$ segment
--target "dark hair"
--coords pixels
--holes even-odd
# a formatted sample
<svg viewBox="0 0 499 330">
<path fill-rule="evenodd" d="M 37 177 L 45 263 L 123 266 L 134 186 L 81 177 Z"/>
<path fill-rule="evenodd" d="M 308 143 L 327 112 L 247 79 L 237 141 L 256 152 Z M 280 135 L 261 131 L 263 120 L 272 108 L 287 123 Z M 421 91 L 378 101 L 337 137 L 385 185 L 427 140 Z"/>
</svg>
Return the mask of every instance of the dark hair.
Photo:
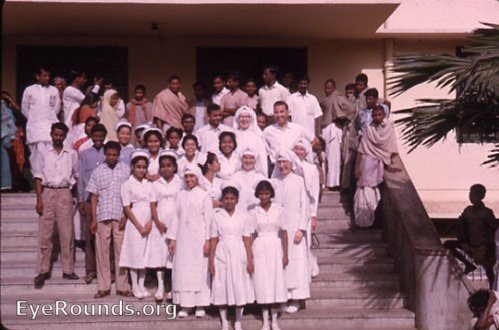
<svg viewBox="0 0 499 330">
<path fill-rule="evenodd" d="M 142 94 L 146 94 L 146 87 L 144 85 L 140 84 L 138 85 L 136 85 L 134 89 L 134 91 L 140 90 L 144 93 Z"/>
<path fill-rule="evenodd" d="M 214 163 L 214 161 L 218 159 L 217 155 L 215 153 L 211 152 L 207 152 L 207 156 L 206 160 L 204 164 L 199 164 L 199 166 L 201 169 L 203 175 L 205 175 L 207 173 L 208 169 L 208 165 L 210 165 Z"/>
<path fill-rule="evenodd" d="M 264 66 L 263 71 L 265 70 L 269 70 L 270 73 L 276 76 L 277 76 L 279 70 L 278 70 L 277 66 L 271 65 L 266 65 L 268 66 Z"/>
<path fill-rule="evenodd" d="M 191 140 L 195 142 L 196 146 L 196 148 L 199 148 L 199 144 L 198 140 L 196 136 L 191 134 L 188 134 L 183 138 L 182 143 L 182 148 L 186 147 L 185 146 L 186 141 Z"/>
<path fill-rule="evenodd" d="M 102 124 L 98 123 L 99 124 L 94 125 L 91 130 L 91 134 L 93 134 L 95 132 L 102 132 L 106 135 L 107 135 L 107 131 L 106 127 Z"/>
<path fill-rule="evenodd" d="M 103 85 L 112 85 L 114 88 L 113 84 L 114 85 L 112 80 L 110 79 L 112 78 L 105 78 L 103 81 Z"/>
<path fill-rule="evenodd" d="M 65 134 L 67 134 L 69 130 L 68 126 L 63 123 L 58 122 L 51 124 L 51 132 L 52 132 L 57 129 L 60 130 L 64 131 Z"/>
<path fill-rule="evenodd" d="M 245 84 L 252 82 L 253 83 L 257 86 L 257 83 L 255 79 L 254 78 L 250 78 L 246 80 Z"/>
<path fill-rule="evenodd" d="M 196 81 L 192 86 L 193 89 L 197 87 L 201 87 L 204 90 L 208 89 L 207 88 L 206 84 L 204 82 L 200 81 Z"/>
<path fill-rule="evenodd" d="M 367 90 L 364 94 L 366 98 L 369 97 L 373 97 L 377 98 L 379 97 L 379 93 L 377 89 L 375 88 L 371 88 Z"/>
<path fill-rule="evenodd" d="M 237 141 L 236 136 L 233 132 L 227 131 L 223 131 L 219 136 L 219 150 L 222 151 L 221 148 L 222 140 L 226 137 L 230 137 L 230 138 L 233 142 L 234 146 L 233 151 L 237 149 Z"/>
<path fill-rule="evenodd" d="M 195 122 L 195 116 L 189 113 L 185 113 L 187 114 L 183 114 L 181 118 L 181 122 L 182 122 L 190 118 L 191 120 L 192 118 Z"/>
<path fill-rule="evenodd" d="M 132 132 L 132 128 L 130 126 L 122 124 L 123 125 L 119 125 L 117 131 L 117 133 L 120 132 L 121 129 L 125 127 L 129 129 L 131 134 Z"/>
<path fill-rule="evenodd" d="M 320 136 L 318 137 L 317 138 L 319 142 L 319 143 L 324 151 L 326 150 L 326 142 L 324 138 Z"/>
<path fill-rule="evenodd" d="M 171 75 L 168 79 L 168 81 L 169 83 L 173 81 L 174 80 L 179 80 L 177 81 L 181 82 L 181 78 L 177 75 L 173 74 L 175 75 Z"/>
<path fill-rule="evenodd" d="M 277 106 L 285 106 L 286 109 L 289 110 L 288 106 L 286 102 L 279 100 L 281 101 L 276 101 L 273 106 L 275 108 Z"/>
<path fill-rule="evenodd" d="M 240 74 L 238 72 L 234 71 L 230 72 L 227 76 L 227 80 L 231 79 L 232 80 L 239 82 L 240 80 Z"/>
<path fill-rule="evenodd" d="M 306 75 L 302 75 L 298 80 L 298 82 L 301 81 L 308 81 L 306 82 L 310 83 L 310 79 L 308 75 L 304 74 Z"/>
<path fill-rule="evenodd" d="M 378 111 L 382 111 L 386 116 L 385 112 L 385 108 L 384 107 L 380 105 L 377 105 L 373 107 L 372 112 Z"/>
<path fill-rule="evenodd" d="M 256 116 L 259 117 L 264 117 L 266 120 L 267 122 L 268 117 L 264 112 L 260 111 L 258 111 L 257 113 L 256 111 Z"/>
<path fill-rule="evenodd" d="M 107 152 L 107 150 L 117 150 L 119 154 L 121 151 L 121 147 L 119 143 L 115 141 L 108 141 L 104 146 L 104 152 Z"/>
<path fill-rule="evenodd" d="M 181 138 L 183 134 L 183 130 L 179 128 L 172 126 L 166 131 L 165 136 L 167 141 L 172 133 L 177 133 L 179 136 Z"/>
<path fill-rule="evenodd" d="M 137 163 L 137 162 L 141 160 L 145 160 L 146 162 L 146 166 L 150 165 L 149 164 L 149 159 L 147 157 L 143 156 L 138 156 L 134 158 L 131 161 L 131 166 L 134 167 Z"/>
<path fill-rule="evenodd" d="M 484 185 L 480 184 L 474 184 L 470 187 L 470 191 L 473 191 L 479 194 L 480 198 L 483 199 L 485 197 L 486 193 L 486 187 Z"/>
<path fill-rule="evenodd" d="M 335 80 L 330 78 L 331 79 L 327 79 L 325 82 L 325 85 L 330 84 L 331 84 L 335 87 L 336 87 L 336 83 Z"/>
<path fill-rule="evenodd" d="M 161 168 L 161 165 L 162 161 L 167 160 L 169 160 L 171 162 L 175 169 L 174 173 L 176 174 L 178 171 L 178 166 L 176 158 L 170 155 L 164 155 L 159 157 L 159 163 Z"/>
<path fill-rule="evenodd" d="M 221 74 L 215 74 L 213 77 L 212 81 L 213 81 L 218 78 L 222 80 L 223 81 L 225 81 L 225 79 L 223 75 Z"/>
<path fill-rule="evenodd" d="M 151 135 L 155 135 L 158 139 L 160 142 L 161 145 L 162 143 L 163 136 L 159 131 L 155 130 L 150 130 L 152 131 L 147 131 L 144 135 L 144 142 L 147 142 Z"/>
<path fill-rule="evenodd" d="M 365 83 L 367 86 L 368 81 L 368 78 L 366 74 L 362 73 L 361 73 L 356 76 L 355 80 L 356 84 L 358 82 Z"/>
<path fill-rule="evenodd" d="M 223 198 L 228 194 L 232 194 L 237 198 L 235 199 L 239 199 L 239 193 L 238 189 L 232 186 L 228 186 L 224 188 L 223 188 L 221 193 L 221 197 Z"/>
<path fill-rule="evenodd" d="M 355 85 L 354 83 L 350 83 L 345 86 L 345 90 L 355 90 Z"/>
<path fill-rule="evenodd" d="M 470 295 L 467 301 L 468 306 L 471 311 L 475 314 L 482 309 L 486 308 L 490 295 L 490 294 L 489 290 L 484 289 L 480 289 Z"/>
<path fill-rule="evenodd" d="M 93 121 L 94 122 L 97 124 L 99 123 L 99 118 L 92 116 L 88 117 L 85 121 L 85 125 L 87 125 L 91 122 Z"/>
<path fill-rule="evenodd" d="M 75 70 L 71 70 L 69 73 L 68 77 L 68 81 L 70 84 L 74 82 L 76 78 L 78 78 L 84 75 L 85 75 L 85 73 L 81 71 Z"/>
<path fill-rule="evenodd" d="M 100 99 L 98 94 L 92 92 L 88 92 L 85 96 L 81 103 L 80 102 L 80 107 L 94 103 L 98 102 L 99 100 Z"/>
<path fill-rule="evenodd" d="M 45 66 L 38 66 L 35 71 L 36 76 L 37 75 L 42 74 L 43 71 L 48 72 L 50 73 L 50 69 L 49 71 Z"/>
<path fill-rule="evenodd" d="M 260 193 L 263 191 L 269 191 L 270 193 L 270 197 L 273 198 L 275 197 L 275 192 L 273 187 L 270 182 L 266 180 L 261 180 L 257 185 L 255 189 L 255 197 L 258 198 L 259 198 Z"/>
<path fill-rule="evenodd" d="M 221 109 L 220 105 L 219 105 L 215 103 L 212 103 L 208 105 L 206 111 L 208 115 L 211 115 L 212 111 L 214 111 L 221 110 Z"/>
</svg>

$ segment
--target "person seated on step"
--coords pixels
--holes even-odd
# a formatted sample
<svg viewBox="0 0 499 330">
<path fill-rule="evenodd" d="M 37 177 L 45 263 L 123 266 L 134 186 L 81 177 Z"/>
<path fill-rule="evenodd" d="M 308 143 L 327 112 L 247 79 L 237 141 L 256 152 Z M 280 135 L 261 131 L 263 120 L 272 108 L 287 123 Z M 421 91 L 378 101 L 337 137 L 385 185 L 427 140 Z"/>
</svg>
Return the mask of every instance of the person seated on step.
<svg viewBox="0 0 499 330">
<path fill-rule="evenodd" d="M 472 205 L 466 207 L 459 218 L 457 240 L 446 241 L 443 246 L 449 249 L 453 255 L 465 265 L 464 273 L 467 274 L 475 270 L 476 266 L 472 263 L 458 250 L 462 250 L 468 255 L 473 258 L 475 264 L 483 266 L 489 282 L 490 288 L 492 288 L 495 276 L 493 269 L 496 262 L 495 233 L 499 225 L 499 223 L 492 210 L 484 205 L 483 200 L 486 194 L 486 187 L 480 184 L 475 184 L 470 187 L 469 195 L 469 199 Z"/>
<path fill-rule="evenodd" d="M 494 291 L 481 289 L 469 296 L 467 303 L 469 308 L 473 314 L 470 324 L 469 330 L 495 330 L 499 329 L 499 306 L 497 303 L 497 297 L 498 293 Z"/>
</svg>

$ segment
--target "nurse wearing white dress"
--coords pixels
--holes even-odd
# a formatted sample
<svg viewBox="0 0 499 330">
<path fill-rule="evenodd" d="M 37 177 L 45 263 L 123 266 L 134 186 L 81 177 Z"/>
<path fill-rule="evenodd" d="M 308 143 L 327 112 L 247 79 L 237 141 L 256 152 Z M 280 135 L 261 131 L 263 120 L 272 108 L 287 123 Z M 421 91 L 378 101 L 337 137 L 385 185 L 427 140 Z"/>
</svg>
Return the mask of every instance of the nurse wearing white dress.
<svg viewBox="0 0 499 330">
<path fill-rule="evenodd" d="M 132 288 L 133 293 L 137 298 L 142 299 L 150 295 L 144 287 L 145 271 L 145 254 L 147 239 L 152 227 L 151 214 L 151 202 L 155 199 L 153 195 L 152 184 L 144 178 L 147 171 L 149 155 L 146 151 L 140 150 L 136 150 L 131 154 L 132 162 L 132 174 L 128 180 L 122 185 L 121 192 L 124 211 L 129 223 L 126 225 L 120 257 L 119 263 L 120 267 L 129 268 L 131 276 Z"/>
<path fill-rule="evenodd" d="M 154 128 L 149 128 L 144 130 L 142 136 L 148 152 L 149 152 L 150 156 L 148 171 L 146 177 L 149 181 L 153 182 L 157 180 L 161 177 L 159 174 L 159 155 L 162 150 L 163 136 L 161 130 Z"/>
<path fill-rule="evenodd" d="M 293 313 L 299 310 L 299 300 L 310 298 L 310 280 L 308 248 L 306 234 L 309 227 L 309 200 L 307 196 L 303 178 L 297 175 L 292 172 L 292 165 L 297 159 L 295 154 L 290 150 L 285 149 L 280 151 L 277 155 L 277 164 L 274 182 L 276 189 L 276 203 L 280 205 L 284 208 L 284 216 L 286 220 L 286 228 L 291 241 L 289 245 L 289 264 L 286 269 L 286 283 L 288 290 L 288 299 L 290 300 L 285 310 L 288 313 Z"/>
<path fill-rule="evenodd" d="M 210 276 L 208 270 L 209 238 L 209 229 L 213 214 L 211 199 L 207 192 L 200 188 L 198 182 L 203 177 L 197 164 L 188 164 L 182 174 L 185 184 L 185 190 L 181 190 L 177 195 L 176 214 L 167 233 L 170 253 L 173 255 L 172 292 L 173 303 L 180 305 L 181 309 L 177 316 L 185 318 L 192 307 L 196 307 L 195 317 L 205 317 L 204 307 L 210 305 Z"/>
<path fill-rule="evenodd" d="M 171 269 L 172 265 L 172 257 L 168 251 L 166 233 L 169 227 L 171 227 L 171 221 L 176 210 L 176 196 L 181 187 L 181 179 L 176 175 L 177 169 L 177 155 L 172 150 L 165 150 L 160 153 L 159 159 L 160 167 L 159 173 L 161 177 L 153 183 L 153 190 L 157 201 L 151 204 L 152 219 L 154 223 L 147 241 L 145 255 L 147 268 L 156 268 L 158 283 L 155 299 L 162 302 L 164 295 L 164 278 L 165 268 Z"/>
<path fill-rule="evenodd" d="M 217 155 L 211 152 L 206 153 L 208 154 L 201 154 L 196 158 L 202 171 L 203 177 L 200 183 L 201 188 L 203 188 L 210 196 L 212 200 L 212 204 L 213 208 L 217 208 L 222 206 L 220 201 L 221 197 L 222 185 L 223 181 L 215 175 L 220 171 L 220 164 Z"/>
<path fill-rule="evenodd" d="M 238 109 L 235 115 L 233 128 L 234 128 L 236 134 L 237 146 L 236 152 L 241 155 L 245 150 L 250 149 L 254 152 L 257 159 L 255 167 L 257 171 L 261 173 L 266 177 L 268 177 L 268 147 L 263 134 L 257 123 L 257 119 L 255 111 L 246 106 L 243 106 Z"/>
<path fill-rule="evenodd" d="M 262 330 L 269 330 L 269 308 L 272 316 L 272 330 L 279 330 L 277 319 L 278 313 L 280 309 L 280 305 L 288 300 L 288 292 L 286 284 L 285 269 L 288 263 L 288 238 L 286 228 L 286 222 L 284 216 L 284 211 L 282 207 L 271 201 L 275 194 L 272 185 L 267 181 L 260 181 L 256 188 L 255 194 L 261 202 L 250 211 L 250 219 L 243 235 L 250 238 L 245 238 L 245 244 L 250 245 L 248 260 L 248 271 L 253 273 L 253 280 L 256 302 L 261 305 L 262 313 Z M 251 236 L 257 234 L 253 242 Z"/>
<path fill-rule="evenodd" d="M 239 189 L 239 200 L 236 207 L 240 210 L 246 212 L 252 207 L 260 203 L 254 193 L 256 186 L 259 182 L 266 179 L 266 177 L 255 169 L 258 157 L 252 149 L 248 148 L 242 152 L 242 168 L 233 175 L 227 184 L 227 185 L 231 185 Z"/>
<path fill-rule="evenodd" d="M 227 310 L 227 306 L 236 306 L 236 311 L 235 330 L 241 330 L 241 322 L 244 305 L 254 302 L 254 292 L 249 273 L 247 269 L 247 261 L 249 254 L 250 246 L 244 244 L 243 239 L 245 226 L 249 220 L 246 211 L 243 212 L 236 209 L 239 195 L 238 191 L 235 187 L 230 186 L 223 188 L 221 200 L 224 207 L 216 210 L 211 224 L 210 233 L 210 251 L 209 270 L 212 277 L 212 282 L 211 303 L 218 306 L 221 318 L 222 330 L 228 330 Z"/>
<path fill-rule="evenodd" d="M 218 159 L 220 163 L 220 172 L 217 173 L 217 177 L 225 181 L 229 180 L 234 173 L 241 168 L 241 160 L 239 154 L 235 151 L 237 147 L 236 136 L 233 132 L 222 132 L 219 137 L 220 145 L 219 143 L 220 154 L 218 155 Z"/>
<path fill-rule="evenodd" d="M 191 164 L 195 165 L 201 162 L 198 161 L 198 157 L 202 157 L 206 155 L 206 153 L 201 152 L 198 150 L 199 146 L 197 136 L 189 134 L 185 135 L 182 141 L 182 147 L 184 151 L 184 155 L 180 156 L 177 163 L 178 167 L 178 173 L 182 173 L 187 165 Z"/>
</svg>

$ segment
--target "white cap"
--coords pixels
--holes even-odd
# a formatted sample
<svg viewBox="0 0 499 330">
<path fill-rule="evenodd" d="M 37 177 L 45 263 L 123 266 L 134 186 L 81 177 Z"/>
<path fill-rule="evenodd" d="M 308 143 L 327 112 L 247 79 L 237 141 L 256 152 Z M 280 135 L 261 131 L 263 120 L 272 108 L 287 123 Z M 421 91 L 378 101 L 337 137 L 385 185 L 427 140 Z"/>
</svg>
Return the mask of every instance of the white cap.
<svg viewBox="0 0 499 330">
<path fill-rule="evenodd" d="M 161 130 L 157 128 L 153 127 L 148 127 L 150 128 L 146 128 L 141 135 L 143 139 L 145 135 L 145 134 L 149 132 L 155 131 L 159 133 L 161 136 L 162 138 L 163 136 L 163 134 Z"/>
<path fill-rule="evenodd" d="M 178 155 L 175 151 L 170 149 L 165 149 L 167 150 L 164 150 L 159 153 L 159 157 L 166 156 L 170 156 L 178 160 L 179 156 Z"/>
<path fill-rule="evenodd" d="M 198 165 L 196 164 L 190 163 L 186 165 L 182 174 L 184 177 L 189 174 L 194 175 L 197 177 L 198 181 L 200 181 L 202 177 L 202 173 Z"/>
<path fill-rule="evenodd" d="M 136 126 L 134 130 L 135 132 L 142 129 L 147 129 L 152 127 L 153 126 L 149 123 L 146 123 Z"/>
<path fill-rule="evenodd" d="M 137 157 L 144 157 L 148 160 L 150 159 L 150 155 L 149 152 L 143 149 L 137 149 L 133 151 L 132 152 L 130 156 L 132 160 Z"/>
<path fill-rule="evenodd" d="M 125 120 L 121 120 L 123 121 L 118 121 L 116 125 L 115 124 L 115 129 L 117 133 L 122 126 L 126 126 L 130 128 L 130 130 L 132 130 L 132 126 L 131 123 Z"/>
</svg>

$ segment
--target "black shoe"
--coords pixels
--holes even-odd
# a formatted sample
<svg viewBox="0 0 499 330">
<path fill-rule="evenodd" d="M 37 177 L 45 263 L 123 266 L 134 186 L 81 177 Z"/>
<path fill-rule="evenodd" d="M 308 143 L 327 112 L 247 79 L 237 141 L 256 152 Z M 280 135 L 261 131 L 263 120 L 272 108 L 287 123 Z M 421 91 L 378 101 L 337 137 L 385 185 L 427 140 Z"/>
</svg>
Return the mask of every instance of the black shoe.
<svg viewBox="0 0 499 330">
<path fill-rule="evenodd" d="M 80 277 L 73 272 L 72 274 L 67 274 L 63 273 L 63 279 L 76 280 L 80 279 L 78 278 Z"/>
<path fill-rule="evenodd" d="M 46 280 L 50 278 L 50 274 L 48 273 L 43 273 L 38 275 L 37 275 L 34 280 L 34 283 L 35 289 L 41 289 L 44 285 Z"/>
</svg>

